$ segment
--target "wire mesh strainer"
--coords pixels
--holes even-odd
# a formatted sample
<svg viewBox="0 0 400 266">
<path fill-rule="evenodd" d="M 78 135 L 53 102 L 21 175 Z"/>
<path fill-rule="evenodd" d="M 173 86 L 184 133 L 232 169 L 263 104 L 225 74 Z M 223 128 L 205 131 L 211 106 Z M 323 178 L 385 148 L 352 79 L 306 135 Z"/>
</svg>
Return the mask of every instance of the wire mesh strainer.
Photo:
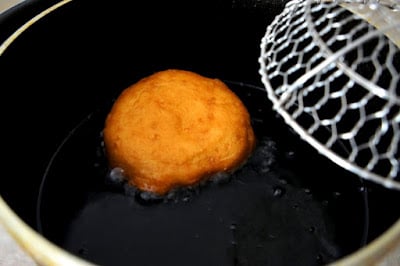
<svg viewBox="0 0 400 266">
<path fill-rule="evenodd" d="M 355 1 L 327 1 L 295 0 L 287 3 L 283 12 L 269 25 L 261 43 L 260 74 L 274 108 L 299 135 L 321 153 L 339 165 L 363 178 L 374 181 L 389 188 L 400 189 L 399 146 L 400 130 L 400 6 L 395 0 Z"/>
</svg>

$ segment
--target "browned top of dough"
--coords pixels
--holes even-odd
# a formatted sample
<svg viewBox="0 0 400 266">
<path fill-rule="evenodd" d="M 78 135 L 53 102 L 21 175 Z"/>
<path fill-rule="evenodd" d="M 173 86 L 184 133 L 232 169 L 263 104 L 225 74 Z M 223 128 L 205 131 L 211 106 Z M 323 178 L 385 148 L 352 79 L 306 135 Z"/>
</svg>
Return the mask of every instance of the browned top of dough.
<svg viewBox="0 0 400 266">
<path fill-rule="evenodd" d="M 143 79 L 124 90 L 115 102 L 106 120 L 104 131 L 104 138 L 107 154 L 111 167 L 119 167 L 123 169 L 129 183 L 143 190 L 163 194 L 176 187 L 192 185 L 219 172 L 232 171 L 245 161 L 253 149 L 255 140 L 248 113 L 245 107 L 238 97 L 220 80 L 204 77 L 190 71 L 178 70 L 164 70 L 156 73 Z"/>
</svg>

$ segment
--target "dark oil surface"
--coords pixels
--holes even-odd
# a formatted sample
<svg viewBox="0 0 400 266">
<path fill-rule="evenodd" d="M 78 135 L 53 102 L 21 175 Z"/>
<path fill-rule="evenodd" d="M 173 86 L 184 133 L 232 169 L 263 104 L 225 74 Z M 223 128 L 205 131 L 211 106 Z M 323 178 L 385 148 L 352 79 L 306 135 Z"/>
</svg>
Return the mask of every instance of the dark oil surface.
<svg viewBox="0 0 400 266">
<path fill-rule="evenodd" d="M 301 141 L 273 113 L 264 92 L 249 85 L 230 82 L 229 86 L 239 95 L 250 111 L 257 138 L 257 148 L 249 159 L 241 168 L 231 175 L 218 177 L 196 187 L 177 190 L 163 198 L 153 198 L 111 178 L 103 150 L 101 131 L 109 106 L 97 110 L 75 128 L 60 146 L 50 162 L 42 184 L 37 213 L 39 230 L 44 236 L 65 249 L 83 258 L 101 265 L 219 265 L 294 265 L 301 266 L 322 265 L 336 260 L 356 250 L 366 243 L 368 231 L 368 210 L 367 195 L 361 181 L 328 161 Z"/>
</svg>

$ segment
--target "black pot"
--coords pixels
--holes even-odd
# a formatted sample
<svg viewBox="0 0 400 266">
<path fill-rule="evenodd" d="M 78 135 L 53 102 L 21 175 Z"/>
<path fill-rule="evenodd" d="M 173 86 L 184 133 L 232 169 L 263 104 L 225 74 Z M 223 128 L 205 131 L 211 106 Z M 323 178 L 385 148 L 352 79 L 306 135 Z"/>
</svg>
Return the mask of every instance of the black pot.
<svg viewBox="0 0 400 266">
<path fill-rule="evenodd" d="M 258 72 L 259 44 L 267 26 L 284 7 L 285 1 L 219 0 L 185 1 L 119 1 L 69 0 L 58 3 L 54 1 L 28 1 L 4 14 L 0 21 L 0 69 L 3 100 L 3 174 L 0 183 L 0 194 L 7 204 L 35 232 L 70 254 L 101 265 L 273 265 L 322 265 L 343 259 L 369 244 L 393 225 L 400 215 L 400 210 L 393 203 L 400 199 L 400 194 L 362 180 L 327 160 L 301 140 L 274 112 L 263 88 Z M 154 72 L 172 68 L 190 70 L 206 76 L 222 79 L 241 98 L 249 110 L 257 136 L 258 147 L 245 166 L 228 178 L 193 188 L 180 190 L 166 199 L 149 200 L 141 193 L 109 180 L 107 160 L 103 150 L 101 133 L 105 117 L 117 95 L 127 86 Z"/>
</svg>

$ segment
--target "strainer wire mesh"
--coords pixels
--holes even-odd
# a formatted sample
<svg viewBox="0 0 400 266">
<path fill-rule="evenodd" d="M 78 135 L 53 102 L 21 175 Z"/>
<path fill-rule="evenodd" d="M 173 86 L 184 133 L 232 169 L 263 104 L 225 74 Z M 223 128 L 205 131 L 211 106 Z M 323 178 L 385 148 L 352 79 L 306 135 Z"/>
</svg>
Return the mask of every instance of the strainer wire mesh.
<svg viewBox="0 0 400 266">
<path fill-rule="evenodd" d="M 283 11 L 268 27 L 261 44 L 260 74 L 274 108 L 299 135 L 321 153 L 342 167 L 366 179 L 371 180 L 390 188 L 400 189 L 399 161 L 400 121 L 400 49 L 386 34 L 400 28 L 400 23 L 386 24 L 378 29 L 361 17 L 333 1 L 317 2 L 302 0 L 296 0 L 288 3 Z M 391 8 L 387 6 L 374 6 L 374 8 Z"/>
</svg>

